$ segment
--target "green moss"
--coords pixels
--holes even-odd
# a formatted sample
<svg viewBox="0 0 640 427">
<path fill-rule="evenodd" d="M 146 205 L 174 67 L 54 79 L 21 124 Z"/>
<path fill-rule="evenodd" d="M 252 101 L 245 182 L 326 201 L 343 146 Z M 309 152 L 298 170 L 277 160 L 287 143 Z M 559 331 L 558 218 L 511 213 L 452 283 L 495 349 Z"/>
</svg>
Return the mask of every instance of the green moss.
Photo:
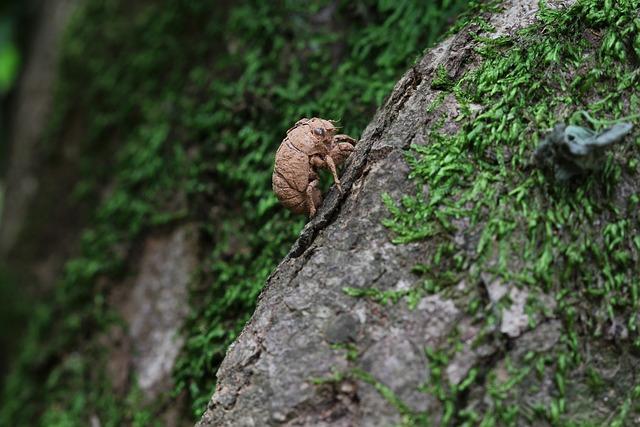
<svg viewBox="0 0 640 427">
<path fill-rule="evenodd" d="M 436 70 L 436 74 L 432 81 L 431 88 L 435 90 L 448 90 L 452 89 L 454 85 L 454 81 L 449 75 L 447 71 L 441 63 Z"/>
<path fill-rule="evenodd" d="M 394 304 L 407 295 L 407 291 L 388 290 L 384 291 L 374 288 L 361 288 L 346 287 L 342 290 L 346 294 L 353 297 L 367 297 L 383 305 L 390 303 L 390 302 Z"/>
<path fill-rule="evenodd" d="M 493 29 L 486 19 L 487 15 L 500 12 L 503 8 L 502 6 L 503 0 L 489 0 L 485 1 L 479 0 L 471 0 L 468 5 L 465 11 L 462 12 L 454 24 L 444 35 L 445 37 L 453 35 L 459 32 L 464 28 L 467 28 L 473 26 L 484 31 L 492 31 Z"/>
<path fill-rule="evenodd" d="M 428 238 L 438 246 L 426 268 L 433 274 L 446 273 L 468 283 L 481 283 L 481 271 L 501 282 L 554 296 L 558 304 L 554 314 L 564 323 L 561 341 L 548 360 L 545 354 L 537 355 L 542 371 L 552 373 L 557 397 L 548 406 L 532 411 L 505 403 L 515 396 L 488 382 L 472 379 L 472 386 L 484 388 L 490 403 L 466 422 L 484 425 L 519 425 L 523 419 L 541 419 L 554 425 L 564 425 L 570 371 L 585 360 L 582 338 L 592 339 L 613 322 L 623 322 L 636 344 L 640 342 L 638 331 L 638 280 L 634 267 L 640 262 L 634 237 L 638 234 L 637 196 L 616 200 L 616 187 L 639 180 L 636 162 L 622 160 L 639 158 L 638 131 L 611 152 L 602 171 L 567 185 L 550 181 L 531 165 L 529 157 L 543 136 L 558 121 L 590 126 L 578 112 L 585 109 L 598 118 L 614 119 L 632 114 L 638 98 L 637 60 L 640 55 L 640 25 L 637 18 L 638 0 L 607 2 L 584 0 L 568 10 L 540 9 L 540 22 L 512 37 L 496 39 L 477 37 L 482 47 L 477 51 L 485 60 L 453 86 L 437 84 L 437 88 L 452 90 L 461 104 L 472 103 L 484 106 L 479 114 L 462 113 L 459 132 L 451 135 L 432 128 L 428 145 L 412 147 L 407 156 L 413 179 L 430 190 L 395 201 L 386 195 L 383 199 L 391 214 L 385 223 L 394 233 L 396 244 Z M 464 232 L 480 238 L 471 252 L 452 243 L 451 235 L 459 231 L 453 224 L 463 217 L 470 221 Z M 478 303 L 479 296 L 472 296 L 467 308 L 489 332 L 496 318 Z M 529 374 L 529 366 L 536 366 L 535 357 L 524 364 L 526 372 L 515 372 L 509 376 L 522 382 Z M 630 415 L 631 407 L 624 400 L 620 409 L 621 420 Z M 436 77 L 437 82 L 446 80 L 441 72 Z M 531 314 L 541 311 L 532 304 Z"/>
</svg>

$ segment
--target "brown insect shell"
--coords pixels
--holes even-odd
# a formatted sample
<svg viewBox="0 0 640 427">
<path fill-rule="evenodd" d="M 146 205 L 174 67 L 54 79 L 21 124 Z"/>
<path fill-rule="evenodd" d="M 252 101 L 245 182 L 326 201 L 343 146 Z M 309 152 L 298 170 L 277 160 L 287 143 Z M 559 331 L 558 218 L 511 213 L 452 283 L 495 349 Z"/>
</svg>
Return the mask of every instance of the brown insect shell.
<svg viewBox="0 0 640 427">
<path fill-rule="evenodd" d="M 292 128 L 287 131 L 287 136 L 283 141 L 277 151 L 273 176 L 273 188 L 278 198 L 284 205 L 295 213 L 306 213 L 307 206 L 305 201 L 307 187 L 311 180 L 318 177 L 310 164 L 310 158 L 314 155 L 327 155 L 336 129 L 332 122 L 322 119 L 315 118 L 309 119 L 304 118 L 298 121 Z M 324 136 L 313 134 L 316 127 L 324 130 Z"/>
<path fill-rule="evenodd" d="M 314 144 L 311 136 L 297 135 L 295 134 L 287 136 L 277 151 L 275 163 L 274 173 L 278 175 L 285 180 L 288 186 L 300 193 L 305 192 L 311 176 L 313 172 L 310 163 L 310 156 L 319 153 L 318 144 Z M 284 189 L 279 188 L 280 192 Z M 293 195 L 286 194 L 292 197 Z"/>
<path fill-rule="evenodd" d="M 335 126 L 330 121 L 313 117 L 312 119 L 301 119 L 292 128 L 287 131 L 287 137 L 293 146 L 299 150 L 310 156 L 318 154 L 323 156 L 328 154 L 332 140 L 336 130 Z M 314 134 L 314 129 L 322 129 L 324 132 L 324 136 Z"/>
</svg>

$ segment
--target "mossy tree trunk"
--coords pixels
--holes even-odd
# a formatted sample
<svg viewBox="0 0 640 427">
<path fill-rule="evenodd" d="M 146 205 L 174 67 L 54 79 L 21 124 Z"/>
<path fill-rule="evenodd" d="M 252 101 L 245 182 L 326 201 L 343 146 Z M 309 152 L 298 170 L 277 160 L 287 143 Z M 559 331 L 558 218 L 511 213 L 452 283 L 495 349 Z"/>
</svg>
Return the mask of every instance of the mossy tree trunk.
<svg viewBox="0 0 640 427">
<path fill-rule="evenodd" d="M 515 0 L 494 8 L 430 51 L 403 76 L 360 140 L 342 178 L 344 195 L 332 188 L 317 216 L 307 224 L 295 245 L 268 280 L 253 317 L 229 351 L 218 372 L 218 385 L 199 426 L 300 425 L 637 425 L 640 382 L 635 373 L 638 365 L 639 251 L 638 223 L 640 143 L 637 130 L 608 154 L 600 171 L 565 182 L 555 182 L 531 165 L 531 154 L 546 132 L 558 121 L 590 126 L 578 112 L 583 109 L 600 118 L 615 119 L 637 112 L 640 104 L 637 67 L 640 54 L 639 1 L 560 1 L 541 6 L 522 0 Z"/>
</svg>

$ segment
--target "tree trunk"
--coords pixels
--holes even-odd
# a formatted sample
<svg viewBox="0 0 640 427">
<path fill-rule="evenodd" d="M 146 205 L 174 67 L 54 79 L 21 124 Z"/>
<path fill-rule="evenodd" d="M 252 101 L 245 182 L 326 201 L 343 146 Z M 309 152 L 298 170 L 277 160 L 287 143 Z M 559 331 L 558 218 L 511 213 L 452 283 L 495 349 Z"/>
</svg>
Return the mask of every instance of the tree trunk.
<svg viewBox="0 0 640 427">
<path fill-rule="evenodd" d="M 621 218 L 630 222 L 623 245 L 631 261 L 616 265 L 612 274 L 591 269 L 599 263 L 591 252 L 580 263 L 572 262 L 567 247 L 575 238 L 570 221 L 564 228 L 545 217 L 572 197 L 528 164 L 529 156 L 556 116 L 562 122 L 574 112 L 574 101 L 558 102 L 543 120 L 532 113 L 511 146 L 485 146 L 480 152 L 470 135 L 476 124 L 485 123 L 486 138 L 491 141 L 492 119 L 510 124 L 523 109 L 504 109 L 504 117 L 486 118 L 486 114 L 507 90 L 518 69 L 502 70 L 502 91 L 468 103 L 457 89 L 476 90 L 456 83 L 482 67 L 488 46 L 498 49 L 494 59 L 515 51 L 530 52 L 551 33 L 563 33 L 553 25 L 575 25 L 585 33 L 563 35 L 563 40 L 587 40 L 582 64 L 602 62 L 610 23 L 590 13 L 591 2 L 574 7 L 572 1 L 549 2 L 543 23 L 535 25 L 541 12 L 532 1 L 514 0 L 431 49 L 399 82 L 363 135 L 342 176 L 343 195 L 333 187 L 315 218 L 308 223 L 290 252 L 268 279 L 253 317 L 229 350 L 218 372 L 218 385 L 199 426 L 304 425 L 373 426 L 437 424 L 463 425 L 568 425 L 572 422 L 632 423 L 633 402 L 637 389 L 634 368 L 638 363 L 632 344 L 636 306 L 608 305 L 607 296 L 589 298 L 586 288 L 604 286 L 612 275 L 622 274 L 629 282 L 609 294 L 635 301 L 630 281 L 639 259 L 631 241 L 637 229 L 637 215 L 629 209 L 628 198 L 639 190 L 636 169 L 624 169 L 612 191 L 600 190 L 597 183 L 608 176 L 607 168 L 624 161 L 623 156 L 637 156 L 637 148 L 628 142 L 619 148 L 604 172 L 575 181 L 569 193 L 584 193 L 599 208 L 584 222 L 578 213 L 568 215 L 581 232 L 606 250 L 607 226 Z M 405 244 L 394 244 L 393 220 L 382 199 L 397 201 L 416 192 L 427 201 L 437 192 L 435 179 L 423 179 L 424 188 L 407 175 L 419 175 L 414 160 L 406 162 L 410 146 L 427 147 L 434 143 L 434 129 L 447 136 L 466 134 L 470 142 L 461 155 L 474 169 L 448 196 L 454 204 L 462 194 L 456 190 L 478 182 L 482 169 L 503 167 L 512 180 L 491 182 L 493 202 L 479 207 L 479 221 L 460 214 L 445 228 Z M 542 85 L 564 65 L 569 81 L 586 69 L 577 63 L 562 64 L 562 56 L 524 65 L 545 72 L 535 77 Z M 515 208 L 513 229 L 506 233 L 492 229 L 492 221 L 510 207 L 526 202 L 543 213 L 535 223 L 522 223 L 530 210 Z M 598 81 L 585 94 L 581 105 L 593 105 L 613 83 Z M 520 181 L 536 178 L 534 189 L 526 194 L 514 192 Z M 547 253 L 540 250 L 549 244 L 552 257 L 543 271 L 534 270 Z M 407 203 L 395 208 L 419 222 L 416 210 Z M 638 93 L 637 82 L 622 99 L 627 107 Z M 561 86 L 550 88 L 554 96 L 564 96 L 571 90 Z M 482 194 L 468 201 L 468 210 L 480 204 Z M 442 285 L 449 267 L 455 274 L 447 286 Z M 522 93 L 531 94 L 534 87 L 515 87 Z M 451 266 L 457 257 L 463 260 L 456 270 Z M 454 249 L 442 253 L 443 241 Z M 545 227 L 553 229 L 552 238 L 544 233 Z M 520 138 L 528 142 L 518 152 Z M 632 48 L 626 60 L 635 61 Z M 534 106 L 543 101 L 527 99 Z M 416 226 L 407 219 L 405 228 Z M 518 33 L 528 27 L 534 32 Z M 569 293 L 575 300 L 562 299 Z"/>
</svg>

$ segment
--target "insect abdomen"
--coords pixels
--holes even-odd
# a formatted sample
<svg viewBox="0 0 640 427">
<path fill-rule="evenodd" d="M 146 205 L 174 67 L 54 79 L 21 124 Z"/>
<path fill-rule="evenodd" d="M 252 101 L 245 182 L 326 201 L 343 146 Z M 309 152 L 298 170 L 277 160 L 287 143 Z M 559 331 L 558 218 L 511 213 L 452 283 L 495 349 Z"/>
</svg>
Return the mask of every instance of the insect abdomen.
<svg viewBox="0 0 640 427">
<path fill-rule="evenodd" d="M 276 152 L 276 158 L 274 170 L 272 177 L 272 187 L 278 198 L 283 205 L 295 213 L 305 213 L 308 208 L 306 205 L 306 191 L 309 181 L 309 175 L 310 169 L 308 156 L 288 144 L 286 140 Z"/>
</svg>

